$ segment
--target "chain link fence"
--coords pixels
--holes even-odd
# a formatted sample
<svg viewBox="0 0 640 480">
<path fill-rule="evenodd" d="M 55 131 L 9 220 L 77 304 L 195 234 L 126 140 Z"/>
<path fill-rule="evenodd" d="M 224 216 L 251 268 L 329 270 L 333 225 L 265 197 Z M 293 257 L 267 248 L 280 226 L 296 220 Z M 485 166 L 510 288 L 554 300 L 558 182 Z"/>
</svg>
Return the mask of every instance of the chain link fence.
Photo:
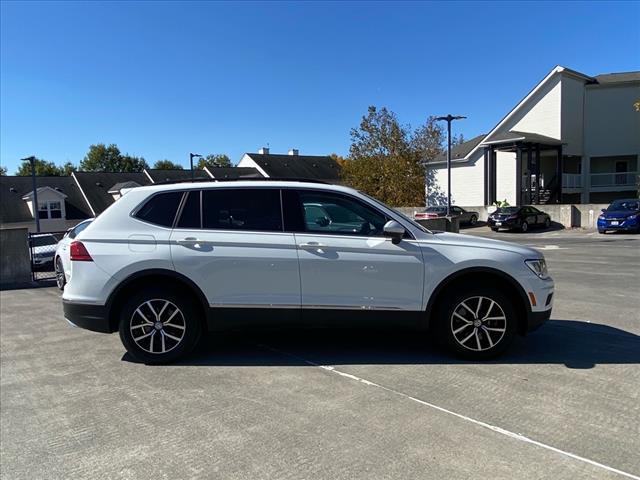
<svg viewBox="0 0 640 480">
<path fill-rule="evenodd" d="M 55 280 L 56 276 L 54 259 L 58 242 L 65 236 L 66 230 L 61 232 L 29 233 L 28 240 L 31 266 L 32 278 L 33 281 Z"/>
</svg>

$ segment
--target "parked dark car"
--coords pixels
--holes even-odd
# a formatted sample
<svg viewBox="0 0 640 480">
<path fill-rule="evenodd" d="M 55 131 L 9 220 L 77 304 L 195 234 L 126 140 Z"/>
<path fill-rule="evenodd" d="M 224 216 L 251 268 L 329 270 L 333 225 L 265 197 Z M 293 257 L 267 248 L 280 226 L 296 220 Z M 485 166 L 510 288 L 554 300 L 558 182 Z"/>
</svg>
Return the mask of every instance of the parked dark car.
<svg viewBox="0 0 640 480">
<path fill-rule="evenodd" d="M 598 232 L 603 234 L 607 231 L 619 231 L 640 232 L 640 200 L 636 199 L 620 199 L 613 202 L 605 209 L 603 209 L 601 214 L 598 218 L 597 223 Z"/>
<path fill-rule="evenodd" d="M 478 212 L 469 211 L 457 206 L 451 206 L 450 212 L 452 217 L 459 217 L 459 223 L 463 224 L 476 225 L 478 218 Z M 426 208 L 423 212 L 419 212 L 414 215 L 414 218 L 419 220 L 432 218 L 445 217 L 447 208 L 446 206 L 432 206 Z"/>
<path fill-rule="evenodd" d="M 530 227 L 543 227 L 547 228 L 551 225 L 551 220 L 549 215 L 532 206 L 515 206 L 513 207 L 500 207 L 488 217 L 488 226 L 494 231 L 501 229 L 513 230 L 516 229 L 524 232 L 528 231 Z"/>
</svg>

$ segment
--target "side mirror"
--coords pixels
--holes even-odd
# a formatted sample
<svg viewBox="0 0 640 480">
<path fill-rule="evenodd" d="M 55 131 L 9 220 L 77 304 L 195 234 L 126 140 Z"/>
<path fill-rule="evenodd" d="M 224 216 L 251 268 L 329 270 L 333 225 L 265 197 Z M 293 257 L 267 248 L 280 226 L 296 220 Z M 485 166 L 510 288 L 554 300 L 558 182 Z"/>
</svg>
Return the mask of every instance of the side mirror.
<svg viewBox="0 0 640 480">
<path fill-rule="evenodd" d="M 383 230 L 385 236 L 392 239 L 393 244 L 398 244 L 402 239 L 405 233 L 405 228 L 400 224 L 394 220 L 390 220 L 384 225 Z"/>
<path fill-rule="evenodd" d="M 606 211 L 606 209 L 602 209 L 601 212 L 601 213 L 605 213 Z"/>
</svg>

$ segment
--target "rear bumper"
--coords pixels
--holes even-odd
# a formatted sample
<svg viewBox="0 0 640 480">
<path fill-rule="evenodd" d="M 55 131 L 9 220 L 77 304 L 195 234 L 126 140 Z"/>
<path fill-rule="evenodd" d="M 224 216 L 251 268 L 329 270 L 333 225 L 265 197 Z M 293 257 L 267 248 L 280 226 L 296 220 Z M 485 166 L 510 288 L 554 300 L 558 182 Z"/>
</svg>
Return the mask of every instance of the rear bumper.
<svg viewBox="0 0 640 480">
<path fill-rule="evenodd" d="M 112 333 L 114 330 L 110 325 L 108 312 L 106 306 L 77 303 L 63 300 L 63 306 L 64 316 L 67 321 L 78 327 L 97 332 L 104 333 Z"/>
<path fill-rule="evenodd" d="M 516 221 L 512 220 L 508 221 L 500 221 L 496 222 L 496 221 L 491 219 L 487 221 L 487 225 L 492 228 L 505 229 L 512 229 L 517 227 L 518 226 Z M 496 225 L 496 223 L 501 223 L 501 225 Z"/>
</svg>

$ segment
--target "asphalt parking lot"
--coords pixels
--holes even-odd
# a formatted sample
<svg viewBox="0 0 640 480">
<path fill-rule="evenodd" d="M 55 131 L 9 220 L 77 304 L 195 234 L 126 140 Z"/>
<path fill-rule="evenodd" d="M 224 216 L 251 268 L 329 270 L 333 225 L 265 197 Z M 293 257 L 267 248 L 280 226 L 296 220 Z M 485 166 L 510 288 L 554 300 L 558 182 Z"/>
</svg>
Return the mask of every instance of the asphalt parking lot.
<svg viewBox="0 0 640 480">
<path fill-rule="evenodd" d="M 552 320 L 527 338 L 519 338 L 508 354 L 487 364 L 454 360 L 413 332 L 270 332 L 211 336 L 189 360 L 173 366 L 147 366 L 129 361 L 117 335 L 102 335 L 69 327 L 62 317 L 59 293 L 55 288 L 1 291 L 0 333 L 1 477 L 9 479 L 118 478 L 289 478 L 366 479 L 551 478 L 639 478 L 640 465 L 640 236 L 563 231 L 525 234 L 494 233 L 480 227 L 464 233 L 490 236 L 533 246 L 544 251 L 557 287 Z"/>
</svg>

